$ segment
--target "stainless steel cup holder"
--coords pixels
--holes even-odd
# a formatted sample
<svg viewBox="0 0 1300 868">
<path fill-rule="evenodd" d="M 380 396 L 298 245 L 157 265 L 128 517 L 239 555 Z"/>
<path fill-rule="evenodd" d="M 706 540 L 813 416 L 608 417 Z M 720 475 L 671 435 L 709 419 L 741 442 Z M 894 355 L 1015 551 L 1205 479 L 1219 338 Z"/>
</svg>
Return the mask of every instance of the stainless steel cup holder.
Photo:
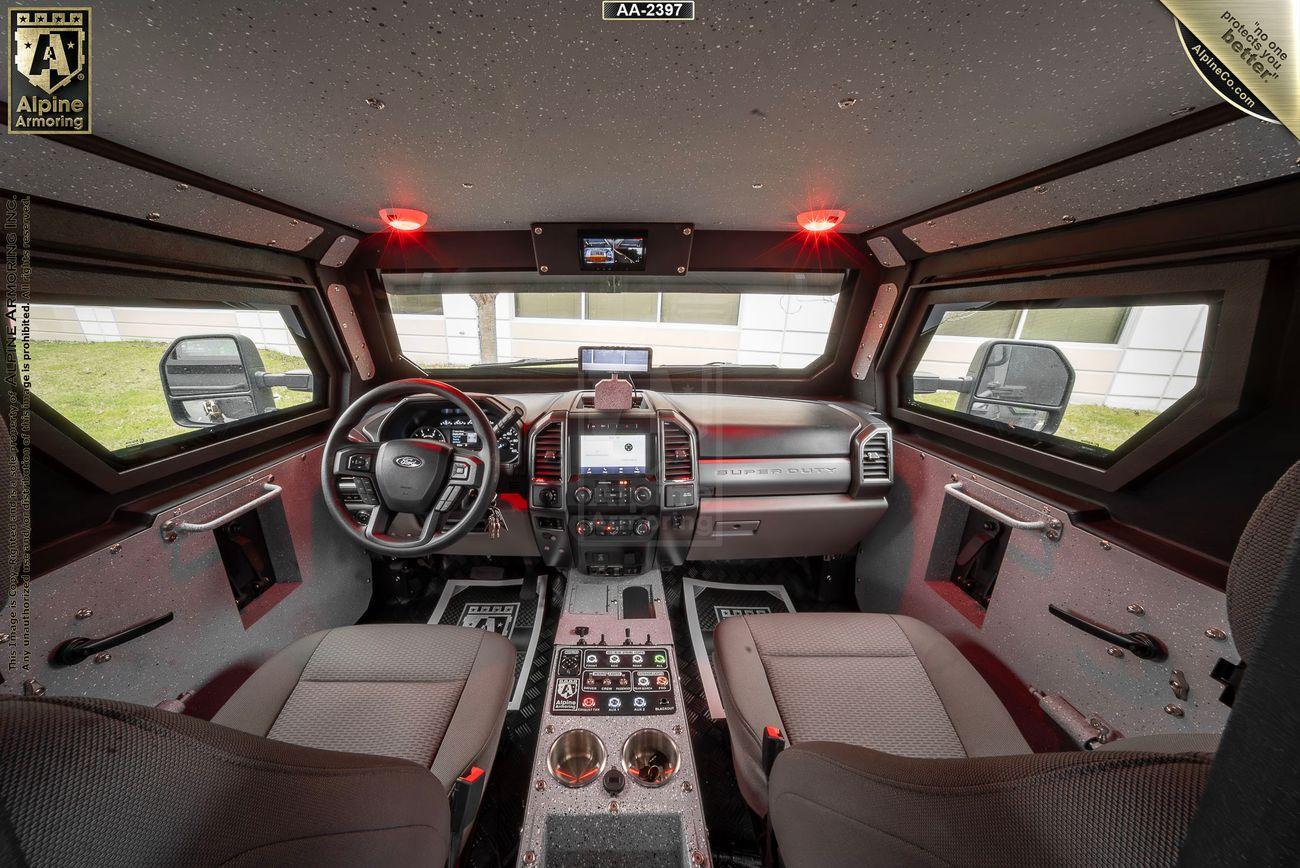
<svg viewBox="0 0 1300 868">
<path fill-rule="evenodd" d="M 555 779 L 565 786 L 575 788 L 586 786 L 598 779 L 606 761 L 606 749 L 600 738 L 588 729 L 570 729 L 561 734 L 552 745 L 548 753 L 547 762 L 549 771 Z"/>
<path fill-rule="evenodd" d="M 642 786 L 654 788 L 662 786 L 674 776 L 680 764 L 680 754 L 673 739 L 660 729 L 645 728 L 632 733 L 624 743 L 621 754 L 621 766 L 628 776 Z"/>
</svg>

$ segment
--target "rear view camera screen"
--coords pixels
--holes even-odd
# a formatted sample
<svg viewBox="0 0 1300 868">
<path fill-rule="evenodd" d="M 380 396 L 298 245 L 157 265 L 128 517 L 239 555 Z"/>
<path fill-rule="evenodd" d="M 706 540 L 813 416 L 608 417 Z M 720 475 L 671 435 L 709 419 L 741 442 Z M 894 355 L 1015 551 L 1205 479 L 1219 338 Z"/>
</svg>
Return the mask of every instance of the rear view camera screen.
<svg viewBox="0 0 1300 868">
<path fill-rule="evenodd" d="M 581 435 L 580 440 L 580 474 L 643 474 L 647 472 L 646 451 L 647 436 L 643 434 L 617 434 L 613 435 Z"/>
<path fill-rule="evenodd" d="M 582 270 L 607 271 L 639 271 L 645 269 L 645 235 L 618 238 L 600 237 L 585 234 L 580 237 L 581 251 L 581 266 Z"/>
</svg>

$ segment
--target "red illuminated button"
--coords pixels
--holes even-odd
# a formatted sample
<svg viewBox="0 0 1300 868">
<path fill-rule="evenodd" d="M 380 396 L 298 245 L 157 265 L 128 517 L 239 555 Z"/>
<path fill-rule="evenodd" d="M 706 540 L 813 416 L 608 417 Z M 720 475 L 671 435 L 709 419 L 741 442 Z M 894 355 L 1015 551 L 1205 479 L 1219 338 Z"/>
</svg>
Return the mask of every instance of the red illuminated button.
<svg viewBox="0 0 1300 868">
<path fill-rule="evenodd" d="M 596 705 L 596 699 L 591 696 L 584 696 L 582 699 L 582 706 L 585 708 L 594 708 Z"/>
</svg>

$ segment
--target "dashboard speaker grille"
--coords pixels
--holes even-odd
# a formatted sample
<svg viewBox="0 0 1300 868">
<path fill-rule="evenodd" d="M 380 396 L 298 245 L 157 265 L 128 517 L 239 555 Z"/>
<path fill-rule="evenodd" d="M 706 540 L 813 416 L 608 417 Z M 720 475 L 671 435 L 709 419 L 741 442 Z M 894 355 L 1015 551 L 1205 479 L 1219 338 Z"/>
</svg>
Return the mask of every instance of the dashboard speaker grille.
<svg viewBox="0 0 1300 868">
<path fill-rule="evenodd" d="M 538 433 L 534 442 L 533 471 L 534 479 L 550 481 L 561 481 L 563 474 L 562 454 L 563 440 L 561 424 L 552 421 Z"/>
<path fill-rule="evenodd" d="M 861 451 L 860 469 L 862 482 L 888 482 L 891 478 L 890 456 L 888 436 L 887 431 L 875 431 L 862 442 Z"/>
<path fill-rule="evenodd" d="M 665 478 L 669 481 L 691 480 L 693 476 L 693 465 L 690 434 L 679 425 L 670 421 L 664 421 L 664 458 Z"/>
</svg>

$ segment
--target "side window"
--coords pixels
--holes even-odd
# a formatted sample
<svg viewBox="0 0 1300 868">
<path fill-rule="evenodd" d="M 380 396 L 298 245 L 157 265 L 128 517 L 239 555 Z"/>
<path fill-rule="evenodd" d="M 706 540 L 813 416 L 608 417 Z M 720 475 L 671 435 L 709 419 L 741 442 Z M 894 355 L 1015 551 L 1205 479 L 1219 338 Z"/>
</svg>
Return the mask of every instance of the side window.
<svg viewBox="0 0 1300 868">
<path fill-rule="evenodd" d="M 1154 299 L 1121 304 L 1094 298 L 1006 303 L 968 302 L 932 305 L 926 314 L 922 331 L 902 371 L 902 401 L 911 409 L 1040 444 L 1064 445 L 1063 452 L 1099 463 L 1155 425 L 1162 415 L 1197 386 L 1209 321 L 1216 305 L 1210 302 L 1170 303 Z"/>
<path fill-rule="evenodd" d="M 278 418 L 324 403 L 326 380 L 294 309 L 172 305 L 142 306 L 97 301 L 88 305 L 80 300 L 69 304 L 34 303 L 30 312 L 32 393 L 66 421 L 117 457 L 129 456 L 159 442 L 248 420 Z"/>
</svg>

